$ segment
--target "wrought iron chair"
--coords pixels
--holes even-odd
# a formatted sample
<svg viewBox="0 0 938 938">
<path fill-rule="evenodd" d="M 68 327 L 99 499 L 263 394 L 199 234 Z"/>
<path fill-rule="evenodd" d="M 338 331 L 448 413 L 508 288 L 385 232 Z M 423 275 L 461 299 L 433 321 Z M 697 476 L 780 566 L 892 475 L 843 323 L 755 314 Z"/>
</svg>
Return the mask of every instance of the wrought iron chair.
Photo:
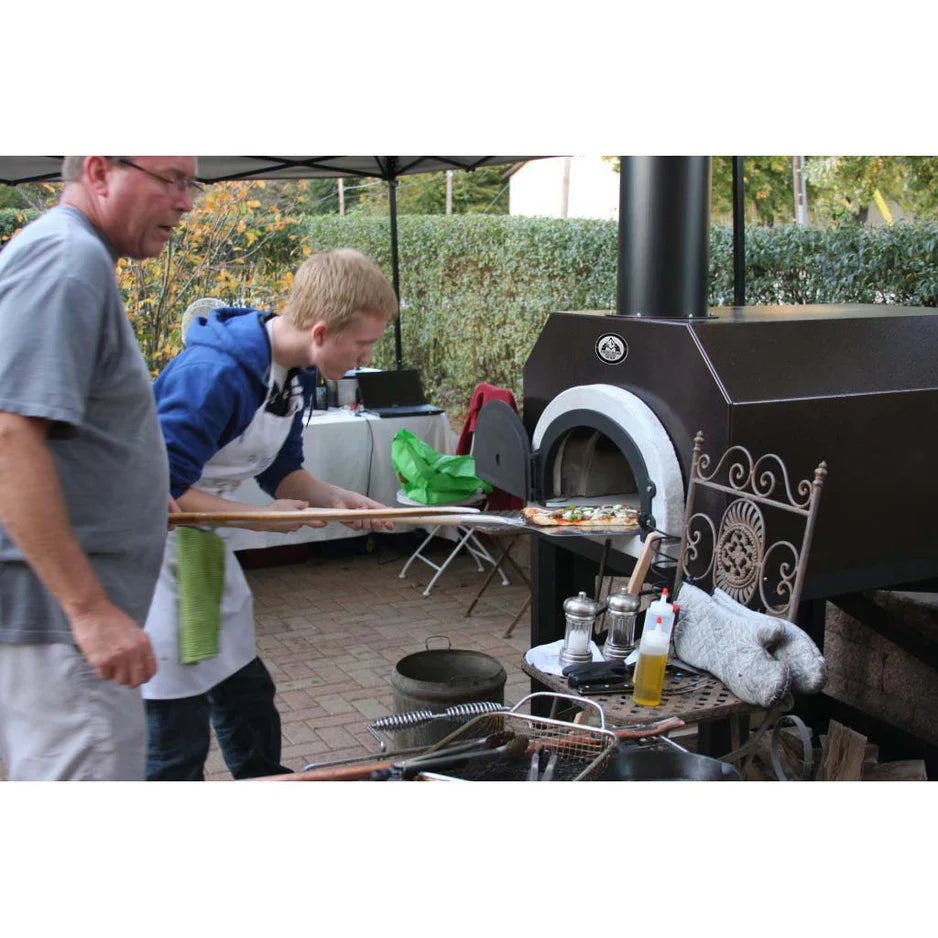
<svg viewBox="0 0 938 938">
<path fill-rule="evenodd" d="M 677 596 L 682 582 L 701 583 L 723 590 L 739 602 L 774 616 L 792 619 L 797 615 L 822 486 L 828 471 L 824 461 L 815 468 L 813 481 L 801 480 L 793 496 L 786 467 L 776 454 L 766 454 L 755 460 L 745 447 L 737 445 L 725 451 L 711 472 L 710 457 L 702 452 L 704 436 L 698 431 L 694 441 L 693 458 L 685 506 L 685 515 L 672 593 Z M 794 516 L 778 526 L 785 534 L 773 542 L 768 541 L 766 511 Z M 699 511 L 699 489 L 718 495 Z M 712 512 L 727 495 L 729 500 L 715 524 Z M 805 520 L 799 547 L 794 542 L 800 518 Z"/>
<path fill-rule="evenodd" d="M 662 531 L 656 561 L 652 569 L 658 582 L 673 585 L 672 594 L 680 603 L 680 584 L 693 583 L 703 589 L 721 588 L 739 602 L 772 615 L 793 619 L 797 615 L 822 486 L 828 470 L 824 461 L 817 466 L 813 479 L 799 482 L 793 495 L 784 463 L 773 453 L 754 459 L 742 445 L 725 451 L 711 471 L 711 458 L 703 453 L 703 434 L 696 434 L 681 534 Z M 795 703 L 790 693 L 768 710 L 738 699 L 717 677 L 705 672 L 695 676 L 677 671 L 666 683 L 663 701 L 652 711 L 636 703 L 630 693 L 611 693 L 597 698 L 609 724 L 625 727 L 647 723 L 653 712 L 655 720 L 674 718 L 697 726 L 697 749 L 748 770 L 760 740 L 771 730 L 770 756 L 777 778 L 789 778 L 775 752 L 779 732 L 788 722 L 800 733 L 803 755 L 800 778 L 809 778 L 812 767 L 811 737 L 803 722 L 790 711 Z M 542 672 L 525 662 L 521 668 L 554 691 L 564 692 L 567 679 Z M 742 736 L 752 714 L 762 714 L 759 726 L 743 745 Z M 672 550 L 679 540 L 677 556 Z M 766 536 L 771 529 L 774 541 Z"/>
<path fill-rule="evenodd" d="M 776 454 L 767 454 L 755 459 L 745 447 L 736 445 L 725 451 L 712 469 L 710 457 L 703 452 L 703 433 L 696 433 L 685 507 L 685 515 L 673 584 L 673 595 L 679 600 L 680 587 L 685 581 L 711 590 L 719 588 L 746 607 L 796 621 L 821 492 L 828 468 L 822 460 L 814 471 L 813 480 L 801 479 L 793 495 L 786 466 Z M 810 770 L 810 737 L 802 722 L 790 712 L 794 702 L 790 693 L 764 715 L 758 731 L 742 746 L 738 713 L 730 717 L 731 752 L 721 758 L 727 761 L 751 760 L 756 743 L 770 728 L 775 732 L 787 720 L 800 732 L 804 749 L 804 778 Z M 770 528 L 777 539 L 768 537 Z"/>
</svg>

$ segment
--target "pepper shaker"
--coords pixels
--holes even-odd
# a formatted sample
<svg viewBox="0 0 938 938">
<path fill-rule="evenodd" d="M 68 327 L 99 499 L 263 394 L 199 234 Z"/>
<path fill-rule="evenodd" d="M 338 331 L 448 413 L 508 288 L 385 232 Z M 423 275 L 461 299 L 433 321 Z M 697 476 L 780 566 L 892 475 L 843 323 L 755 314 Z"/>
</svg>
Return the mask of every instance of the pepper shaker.
<svg viewBox="0 0 938 938">
<path fill-rule="evenodd" d="M 607 612 L 609 623 L 608 637 L 603 647 L 603 655 L 606 660 L 626 659 L 635 647 L 635 621 L 640 605 L 639 598 L 630 594 L 625 586 L 607 598 Z"/>
</svg>

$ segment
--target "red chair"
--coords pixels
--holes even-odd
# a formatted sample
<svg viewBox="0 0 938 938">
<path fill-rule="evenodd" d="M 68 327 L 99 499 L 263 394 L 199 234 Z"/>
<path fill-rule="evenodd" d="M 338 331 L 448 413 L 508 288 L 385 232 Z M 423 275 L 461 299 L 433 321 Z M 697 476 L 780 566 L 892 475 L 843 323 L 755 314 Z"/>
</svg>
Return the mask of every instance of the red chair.
<svg viewBox="0 0 938 938">
<path fill-rule="evenodd" d="M 485 383 L 479 383 L 473 392 L 468 413 L 455 449 L 456 455 L 467 455 L 471 453 L 477 415 L 484 405 L 493 400 L 501 400 L 517 412 L 517 407 L 514 396 L 510 389 L 499 387 Z M 522 500 L 499 489 L 494 489 L 487 499 L 487 509 L 493 511 L 516 510 L 524 507 Z"/>
</svg>

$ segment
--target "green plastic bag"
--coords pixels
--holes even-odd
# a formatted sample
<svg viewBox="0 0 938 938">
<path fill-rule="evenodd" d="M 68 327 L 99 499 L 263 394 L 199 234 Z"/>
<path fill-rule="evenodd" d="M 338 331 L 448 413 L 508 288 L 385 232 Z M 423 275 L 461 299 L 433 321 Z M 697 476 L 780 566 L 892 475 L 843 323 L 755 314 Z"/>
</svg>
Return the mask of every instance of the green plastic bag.
<svg viewBox="0 0 938 938">
<path fill-rule="evenodd" d="M 436 505 L 467 499 L 480 490 L 490 494 L 492 486 L 475 475 L 475 459 L 467 455 L 449 455 L 441 454 L 409 431 L 402 429 L 397 432 L 392 441 L 392 462 L 402 486 L 404 494 L 421 504 Z"/>
</svg>

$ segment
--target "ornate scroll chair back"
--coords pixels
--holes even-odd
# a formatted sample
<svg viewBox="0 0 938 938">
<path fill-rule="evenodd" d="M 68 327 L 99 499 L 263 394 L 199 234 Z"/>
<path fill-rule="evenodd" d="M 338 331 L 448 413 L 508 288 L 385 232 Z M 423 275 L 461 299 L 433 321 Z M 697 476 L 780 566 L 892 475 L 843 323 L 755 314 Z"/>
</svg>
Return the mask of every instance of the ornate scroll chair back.
<svg viewBox="0 0 938 938">
<path fill-rule="evenodd" d="M 680 584 L 685 581 L 722 590 L 744 605 L 794 621 L 798 610 L 822 486 L 828 471 L 824 461 L 815 468 L 813 481 L 800 480 L 793 495 L 786 467 L 776 454 L 766 454 L 755 460 L 746 448 L 736 445 L 725 451 L 712 469 L 710 457 L 702 452 L 703 434 L 696 433 L 681 540 L 675 575 L 673 594 L 678 597 Z"/>
</svg>

